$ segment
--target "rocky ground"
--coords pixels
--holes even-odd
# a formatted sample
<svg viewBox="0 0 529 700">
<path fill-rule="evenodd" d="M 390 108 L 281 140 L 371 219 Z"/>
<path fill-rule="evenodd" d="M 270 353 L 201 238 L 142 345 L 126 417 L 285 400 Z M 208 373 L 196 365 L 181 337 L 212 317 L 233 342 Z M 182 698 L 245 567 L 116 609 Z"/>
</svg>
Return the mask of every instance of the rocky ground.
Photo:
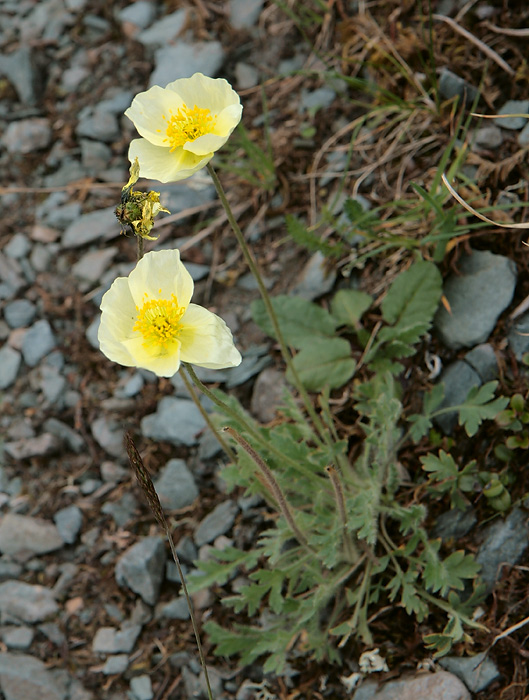
<svg viewBox="0 0 529 700">
<path fill-rule="evenodd" d="M 340 93 L 317 80 L 318 63 L 283 11 L 261 0 L 180 3 L 148 1 L 104 3 L 97 0 L 4 0 L 0 8 L 1 239 L 0 262 L 0 419 L 2 446 L 0 477 L 0 689 L 5 700 L 168 700 L 203 696 L 204 684 L 174 564 L 130 471 L 123 444 L 124 430 L 133 431 L 170 519 L 186 571 L 214 545 L 252 540 L 264 506 L 239 494 L 226 495 L 218 471 L 223 457 L 179 378 L 160 380 L 150 373 L 116 367 L 98 352 L 99 300 L 116 276 L 127 274 L 135 263 L 134 241 L 122 235 L 113 211 L 128 175 L 127 147 L 135 128 L 122 114 L 138 91 L 198 72 L 226 76 L 242 96 L 246 130 L 259 130 L 264 122 L 260 84 L 281 75 L 268 99 L 279 168 L 289 157 L 292 170 L 302 172 L 305 154 L 316 146 L 302 137 L 292 146 L 288 126 L 311 119 L 336 100 Z M 272 421 L 282 382 L 274 349 L 251 321 L 248 305 L 257 292 L 227 231 L 213 188 L 204 172 L 176 185 L 145 184 L 162 192 L 162 202 L 173 214 L 158 225 L 160 247 L 178 247 L 196 282 L 195 299 L 225 317 L 245 358 L 238 369 L 198 375 L 236 393 L 262 422 Z M 529 349 L 529 316 L 521 304 L 526 289 L 521 258 L 496 249 L 462 253 L 456 270 L 446 275 L 445 294 L 452 312 L 440 311 L 435 326 L 441 342 L 432 347 L 431 377 L 437 379 L 442 364 L 448 402 L 456 403 L 473 387 L 505 373 L 505 356 L 515 365 Z M 287 246 L 276 253 L 284 234 L 282 213 L 306 205 L 307 180 L 282 176 L 266 200 L 255 185 L 267 186 L 263 170 L 237 177 L 227 168 L 222 171 L 230 197 L 274 291 L 290 290 L 316 300 L 337 284 L 338 274 L 325 268 L 322 259 Z M 495 663 L 493 653 L 476 671 L 476 659 L 444 659 L 442 672 L 394 681 L 380 695 L 370 680 L 355 692 L 355 700 L 428 697 L 442 699 L 499 697 L 499 690 L 512 684 L 515 665 Z M 266 685 L 258 667 L 242 670 L 210 656 L 215 698 L 354 697 L 345 680 L 323 681 L 330 669 L 310 670 L 311 685 L 298 692 L 300 669 Z M 475 546 L 491 591 L 504 565 L 519 563 L 527 547 L 527 513 L 519 508 L 479 530 Z M 486 126 L 477 137 L 476 148 L 499 149 L 506 138 L 522 149 L 529 139 L 527 119 Z M 436 522 L 438 537 L 465 536 L 477 523 L 471 512 L 463 522 L 450 512 Z M 194 596 L 199 615 L 208 618 L 220 609 L 213 591 Z M 337 152 L 323 168 L 335 173 L 345 153 Z M 456 75 L 445 74 L 445 91 L 459 89 Z M 528 102 L 504 106 L 505 112 L 529 112 Z M 338 120 L 325 126 L 330 134 L 343 124 Z M 455 424 L 449 419 L 440 426 L 450 434 Z M 351 658 L 343 678 L 357 668 Z"/>
</svg>

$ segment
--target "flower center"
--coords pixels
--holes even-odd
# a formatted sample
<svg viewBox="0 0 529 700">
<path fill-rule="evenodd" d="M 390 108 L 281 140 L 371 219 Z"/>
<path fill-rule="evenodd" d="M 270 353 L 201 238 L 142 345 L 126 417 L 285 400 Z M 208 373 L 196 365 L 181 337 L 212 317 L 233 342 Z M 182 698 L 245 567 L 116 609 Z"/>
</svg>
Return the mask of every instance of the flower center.
<svg viewBox="0 0 529 700">
<path fill-rule="evenodd" d="M 163 119 L 167 122 L 167 128 L 166 132 L 167 136 L 165 140 L 170 142 L 170 152 L 174 151 L 178 147 L 183 146 L 186 142 L 193 141 L 205 134 L 211 132 L 215 125 L 214 117 L 208 108 L 200 108 L 195 105 L 191 110 L 184 104 L 174 115 L 172 112 L 169 119 L 163 115 Z"/>
<path fill-rule="evenodd" d="M 154 349 L 166 350 L 169 344 L 174 341 L 180 329 L 180 320 L 185 311 L 184 307 L 179 306 L 175 295 L 173 294 L 170 299 L 147 299 L 141 308 L 136 307 L 138 313 L 136 322 L 133 328 L 134 331 L 139 331 L 144 340 L 144 346 L 149 346 Z"/>
</svg>

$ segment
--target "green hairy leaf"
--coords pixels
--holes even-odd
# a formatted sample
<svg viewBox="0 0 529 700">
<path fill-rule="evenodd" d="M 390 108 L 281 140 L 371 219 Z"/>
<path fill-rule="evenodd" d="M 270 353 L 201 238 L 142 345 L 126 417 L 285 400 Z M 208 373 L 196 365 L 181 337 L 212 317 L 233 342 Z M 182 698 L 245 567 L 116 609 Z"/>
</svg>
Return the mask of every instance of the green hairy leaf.
<svg viewBox="0 0 529 700">
<path fill-rule="evenodd" d="M 328 312 L 319 306 L 299 296 L 280 295 L 272 299 L 272 305 L 277 316 L 279 325 L 287 344 L 298 349 L 315 338 L 334 337 L 337 322 Z M 251 310 L 255 323 L 270 336 L 275 338 L 273 327 L 263 302 L 259 299 L 251 303 Z"/>
<path fill-rule="evenodd" d="M 373 302 L 372 297 L 368 294 L 357 290 L 345 289 L 337 292 L 331 302 L 331 310 L 332 314 L 341 325 L 347 325 L 355 329 L 358 327 L 360 319 Z"/>
<path fill-rule="evenodd" d="M 498 383 L 497 381 L 491 381 L 480 387 L 475 387 L 471 389 L 463 405 L 459 407 L 459 424 L 465 427 L 468 436 L 473 436 L 477 431 L 483 420 L 492 420 L 507 406 L 509 401 L 507 397 L 500 397 L 493 399 L 494 393 Z"/>
<path fill-rule="evenodd" d="M 321 391 L 326 385 L 331 389 L 340 387 L 350 379 L 356 369 L 356 362 L 351 356 L 351 349 L 349 344 L 345 339 L 337 338 L 322 338 L 314 337 L 310 342 L 303 346 L 292 362 L 297 371 L 304 386 L 310 391 Z M 287 379 L 291 382 L 291 377 L 287 371 Z"/>
<path fill-rule="evenodd" d="M 297 244 L 305 248 L 311 252 L 320 252 L 326 257 L 337 257 L 341 255 L 343 251 L 343 244 L 338 244 L 332 245 L 327 241 L 322 239 L 316 234 L 308 230 L 304 223 L 292 215 L 286 215 L 286 225 L 288 233 Z"/>
</svg>

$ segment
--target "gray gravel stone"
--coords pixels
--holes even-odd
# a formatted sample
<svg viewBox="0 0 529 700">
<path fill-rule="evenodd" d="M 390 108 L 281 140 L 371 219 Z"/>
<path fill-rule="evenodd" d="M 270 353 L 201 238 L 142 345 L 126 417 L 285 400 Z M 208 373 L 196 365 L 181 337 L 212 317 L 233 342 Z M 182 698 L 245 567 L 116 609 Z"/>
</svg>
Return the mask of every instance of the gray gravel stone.
<svg viewBox="0 0 529 700">
<path fill-rule="evenodd" d="M 520 133 L 519 133 L 517 138 L 519 145 L 523 148 L 529 146 L 529 121 L 524 127 Z"/>
<path fill-rule="evenodd" d="M 130 682 L 130 691 L 132 695 L 132 700 L 152 700 L 154 696 L 150 676 L 145 674 L 143 675 L 132 678 Z"/>
<path fill-rule="evenodd" d="M 494 328 L 499 316 L 511 302 L 517 278 L 516 266 L 509 258 L 486 251 L 474 251 L 471 255 L 463 257 L 460 264 L 460 275 L 450 275 L 444 286 L 444 293 L 452 310 L 448 312 L 442 305 L 436 315 L 434 325 L 444 344 L 454 350 L 463 347 L 471 347 L 486 340 Z"/>
<path fill-rule="evenodd" d="M 118 251 L 117 247 L 109 246 L 84 254 L 72 268 L 73 274 L 77 277 L 90 283 L 96 283 L 110 264 Z"/>
<path fill-rule="evenodd" d="M 156 441 L 166 441 L 176 445 L 186 445 L 190 446 L 196 444 L 198 434 L 205 428 L 206 424 L 199 410 L 191 400 L 182 399 L 166 396 L 161 399 L 158 405 L 156 413 L 144 417 L 141 422 L 141 429 L 144 436 Z"/>
<path fill-rule="evenodd" d="M 229 15 L 232 28 L 237 29 L 249 29 L 256 24 L 263 7 L 263 0 L 229 0 Z"/>
<path fill-rule="evenodd" d="M 484 384 L 497 378 L 498 374 L 498 364 L 493 347 L 489 344 L 485 343 L 477 346 L 465 355 L 464 359 L 479 375 Z"/>
<path fill-rule="evenodd" d="M 517 319 L 513 326 L 508 333 L 508 339 L 509 345 L 517 360 L 521 361 L 524 355 L 529 352 L 529 313 L 525 313 Z"/>
<path fill-rule="evenodd" d="M 198 547 L 211 542 L 219 536 L 224 534 L 230 530 L 234 522 L 239 509 L 236 503 L 230 500 L 226 500 L 215 507 L 201 522 L 196 529 L 194 537 L 195 542 Z"/>
<path fill-rule="evenodd" d="M 102 512 L 111 516 L 118 527 L 124 527 L 134 517 L 138 503 L 132 493 L 125 492 L 118 501 L 108 501 L 102 505 Z"/>
<path fill-rule="evenodd" d="M 16 622 L 21 621 L 31 624 L 42 621 L 58 612 L 58 606 L 51 590 L 39 585 L 32 585 L 19 581 L 9 580 L 0 584 L 0 612 L 2 620 Z"/>
<path fill-rule="evenodd" d="M 444 383 L 444 398 L 439 408 L 446 408 L 462 404 L 465 400 L 470 390 L 475 387 L 479 387 L 482 383 L 479 374 L 468 364 L 464 361 L 458 360 L 448 366 L 443 372 L 440 378 L 440 382 Z M 458 421 L 458 413 L 454 411 L 438 416 L 434 419 L 435 423 L 447 434 L 451 434 L 455 427 Z"/>
<path fill-rule="evenodd" d="M 38 555 L 57 550 L 63 546 L 63 541 L 56 527 L 50 522 L 43 519 L 12 513 L 7 513 L 3 518 L 0 524 L 0 551 L 4 554 L 13 555 L 25 552 Z"/>
<path fill-rule="evenodd" d="M 167 602 L 156 605 L 155 618 L 158 619 L 167 619 L 186 620 L 190 618 L 189 609 L 184 596 L 179 596 Z"/>
<path fill-rule="evenodd" d="M 55 436 L 48 433 L 43 433 L 37 436 L 4 443 L 4 451 L 13 458 L 18 460 L 27 459 L 38 456 L 44 456 L 58 452 L 61 447 L 61 443 Z M 35 402 L 32 398 L 28 405 L 34 406 Z"/>
<path fill-rule="evenodd" d="M 115 207 L 108 207 L 81 216 L 71 223 L 63 234 L 61 243 L 64 248 L 77 248 L 95 241 L 101 242 L 118 236 L 120 232 L 120 227 L 115 216 Z"/>
<path fill-rule="evenodd" d="M 138 1 L 121 9 L 117 14 L 119 21 L 123 23 L 129 23 L 134 25 L 140 29 L 144 29 L 150 25 L 154 18 L 156 10 L 155 4 L 147 0 L 138 0 Z"/>
<path fill-rule="evenodd" d="M 22 650 L 27 650 L 31 645 L 34 635 L 34 631 L 32 628 L 25 626 L 10 626 L 2 629 L 2 640 L 9 649 Z"/>
<path fill-rule="evenodd" d="M 155 480 L 154 485 L 160 499 L 160 502 L 163 508 L 169 510 L 176 510 L 191 505 L 198 496 L 199 491 L 192 474 L 183 459 L 171 459 L 162 469 L 159 477 Z"/>
<path fill-rule="evenodd" d="M 117 458 L 125 456 L 124 437 L 124 430 L 118 426 L 116 422 L 110 419 L 105 416 L 101 416 L 93 421 L 91 425 L 91 430 L 95 440 L 104 449 L 113 457 Z"/>
<path fill-rule="evenodd" d="M 157 600 L 165 569 L 166 555 L 164 541 L 160 538 L 155 536 L 142 539 L 126 551 L 120 558 L 116 566 L 116 580 L 120 586 L 126 586 L 139 595 L 148 605 L 154 605 Z"/>
<path fill-rule="evenodd" d="M 63 683 L 38 659 L 25 654 L 15 654 L 8 652 L 0 653 L 0 688 L 6 700 L 66 700 L 68 696 L 67 686 Z"/>
<path fill-rule="evenodd" d="M 124 673 L 128 667 L 129 661 L 127 654 L 119 654 L 117 655 L 109 656 L 106 661 L 101 671 L 104 675 L 114 675 Z"/>
<path fill-rule="evenodd" d="M 68 425 L 53 417 L 46 420 L 43 426 L 45 431 L 55 436 L 67 445 L 70 449 L 76 453 L 79 453 L 86 449 L 86 444 L 84 438 L 76 431 Z"/>
<path fill-rule="evenodd" d="M 529 531 L 524 512 L 519 509 L 514 509 L 505 519 L 501 518 L 490 524 L 486 529 L 483 542 L 480 546 L 475 560 L 482 566 L 480 574 L 490 593 L 496 582 L 502 573 L 501 564 L 515 565 L 527 548 L 529 539 Z"/>
<path fill-rule="evenodd" d="M 181 41 L 174 45 L 161 48 L 155 51 L 155 69 L 150 77 L 149 86 L 158 85 L 165 87 L 168 83 L 180 78 L 189 77 L 196 72 L 201 72 L 206 75 L 214 77 L 218 72 L 224 60 L 224 50 L 220 42 L 216 41 L 188 43 Z"/>
<path fill-rule="evenodd" d="M 22 343 L 22 352 L 24 360 L 30 367 L 36 366 L 56 345 L 56 340 L 49 322 L 45 319 L 41 319 L 32 325 L 25 334 Z"/>
<path fill-rule="evenodd" d="M 297 295 L 310 300 L 316 299 L 331 290 L 336 280 L 336 271 L 329 267 L 327 259 L 322 253 L 318 252 L 312 256 L 304 267 L 298 281 L 292 290 L 292 294 Z"/>
<path fill-rule="evenodd" d="M 78 125 L 77 124 L 76 133 L 78 137 L 84 137 L 108 143 L 111 143 L 117 139 L 120 133 L 118 122 L 115 115 L 97 106 L 93 109 L 89 107 L 86 112 L 81 113 Z"/>
<path fill-rule="evenodd" d="M 4 390 L 10 386 L 15 382 L 21 362 L 21 354 L 6 344 L 0 350 L 0 390 Z"/>
<path fill-rule="evenodd" d="M 412 677 L 387 682 L 379 689 L 377 681 L 368 680 L 362 683 L 352 696 L 352 700 L 426 700 L 471 700 L 471 696 L 463 683 L 454 675 L 446 671 L 441 671 L 434 673 L 425 673 Z"/>
<path fill-rule="evenodd" d="M 499 148 L 503 141 L 503 136 L 501 130 L 498 126 L 494 124 L 482 127 L 476 130 L 475 137 L 475 145 L 481 148 L 488 149 L 494 149 Z"/>
<path fill-rule="evenodd" d="M 25 234 L 17 233 L 12 237 L 4 248 L 4 251 L 8 257 L 18 259 L 26 257 L 29 253 L 31 249 L 31 242 Z"/>
<path fill-rule="evenodd" d="M 491 658 L 487 657 L 486 652 L 483 652 L 471 657 L 455 657 L 447 656 L 439 659 L 439 664 L 448 671 L 459 677 L 465 684 L 470 691 L 477 693 L 485 689 L 493 681 L 501 675 Z"/>
<path fill-rule="evenodd" d="M 54 520 L 61 538 L 67 544 L 73 544 L 76 540 L 82 525 L 82 511 L 74 504 L 61 509 L 55 513 Z"/>
<path fill-rule="evenodd" d="M 434 538 L 440 537 L 444 540 L 453 539 L 459 539 L 466 535 L 474 526 L 478 520 L 472 507 L 469 507 L 464 511 L 455 508 L 441 514 L 438 518 L 432 532 Z"/>
<path fill-rule="evenodd" d="M 258 376 L 255 382 L 252 394 L 251 405 L 252 412 L 260 422 L 267 423 L 273 420 L 276 416 L 276 412 L 278 407 L 281 403 L 286 384 L 284 373 L 279 371 L 274 368 L 265 368 Z"/>
<path fill-rule="evenodd" d="M 188 8 L 183 8 L 164 16 L 159 20 L 155 22 L 147 29 L 139 33 L 136 38 L 143 44 L 150 47 L 165 46 L 172 43 L 185 27 L 188 15 Z"/>
<path fill-rule="evenodd" d="M 122 652 L 130 653 L 133 649 L 143 626 L 139 625 L 124 624 L 119 631 L 113 627 L 105 627 L 98 629 L 93 641 L 92 647 L 93 653 L 102 653 L 113 654 Z"/>
<path fill-rule="evenodd" d="M 52 135 L 51 129 L 48 120 L 44 118 L 32 118 L 11 122 L 8 126 L 2 138 L 3 143 L 9 153 L 27 154 L 44 149 L 50 144 Z"/>
<path fill-rule="evenodd" d="M 449 99 L 457 96 L 467 104 L 471 104 L 475 99 L 479 92 L 477 89 L 462 78 L 451 71 L 444 69 L 441 72 L 439 79 L 439 91 L 442 97 Z"/>
<path fill-rule="evenodd" d="M 506 115 L 510 114 L 517 115 L 528 115 L 529 111 L 529 100 L 508 100 L 498 111 L 498 115 Z M 528 116 L 513 116 L 495 120 L 500 128 L 511 130 L 519 130 L 523 128 L 528 121 Z"/>
<path fill-rule="evenodd" d="M 18 299 L 7 304 L 4 309 L 4 317 L 6 321 L 11 328 L 22 328 L 30 325 L 34 319 L 37 311 L 35 305 L 27 299 Z"/>
<path fill-rule="evenodd" d="M 0 55 L 0 74 L 7 78 L 16 91 L 21 102 L 29 105 L 33 105 L 37 103 L 42 89 L 44 85 L 44 81 L 40 80 L 33 56 L 32 50 L 26 45 L 13 52 Z"/>
</svg>

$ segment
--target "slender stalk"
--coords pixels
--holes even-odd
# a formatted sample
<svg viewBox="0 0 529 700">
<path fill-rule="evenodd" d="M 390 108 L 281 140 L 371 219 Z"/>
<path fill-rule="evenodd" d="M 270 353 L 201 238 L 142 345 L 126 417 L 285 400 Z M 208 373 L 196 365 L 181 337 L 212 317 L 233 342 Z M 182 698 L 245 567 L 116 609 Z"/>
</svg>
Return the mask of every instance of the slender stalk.
<svg viewBox="0 0 529 700">
<path fill-rule="evenodd" d="M 252 438 L 270 452 L 282 463 L 287 463 L 305 478 L 310 477 L 314 480 L 321 481 L 316 475 L 301 466 L 299 462 L 291 458 L 275 447 L 271 441 L 267 440 L 236 412 L 227 404 L 220 399 L 205 385 L 200 381 L 191 365 L 186 365 L 187 371 L 191 379 L 196 386 L 201 391 L 212 401 L 226 414 L 243 427 Z"/>
<path fill-rule="evenodd" d="M 359 554 L 347 529 L 347 520 L 344 495 L 342 486 L 336 469 L 329 465 L 325 469 L 333 487 L 339 516 L 342 526 L 342 536 L 346 554 L 350 560 L 354 562 L 358 559 Z"/>
<path fill-rule="evenodd" d="M 195 637 L 200 660 L 204 673 L 206 683 L 208 699 L 213 700 L 209 676 L 204 655 L 193 607 L 179 558 L 174 544 L 172 535 L 158 496 L 149 473 L 145 467 L 130 433 L 125 433 L 125 445 L 129 458 L 139 484 L 158 523 L 162 528 L 168 540 L 171 551 L 181 582 L 184 595 L 189 611 L 192 626 Z"/>
<path fill-rule="evenodd" d="M 181 376 L 191 397 L 208 426 L 215 436 L 231 462 L 236 462 L 236 455 L 234 452 L 224 439 L 221 433 L 212 422 L 209 415 L 202 405 L 198 397 L 188 376 L 188 370 L 183 362 L 180 368 Z"/>
<path fill-rule="evenodd" d="M 259 270 L 240 228 L 234 216 L 220 181 L 212 165 L 208 163 L 207 168 L 215 186 L 217 193 L 226 212 L 227 217 L 238 242 L 244 257 L 257 283 L 261 296 L 270 319 L 284 360 L 299 393 L 315 427 L 324 441 L 329 445 L 329 435 L 313 406 L 307 391 L 304 387 L 294 366 L 290 352 L 285 342 L 275 311 Z"/>
<path fill-rule="evenodd" d="M 139 262 L 142 258 L 144 255 L 144 238 L 140 235 L 136 235 L 137 241 L 137 261 Z"/>
<path fill-rule="evenodd" d="M 289 506 L 285 497 L 277 481 L 269 468 L 261 457 L 241 435 L 231 427 L 226 427 L 222 429 L 226 432 L 244 449 L 254 462 L 263 476 L 283 515 L 299 542 L 306 548 L 313 552 L 315 551 L 309 544 L 305 536 L 296 524 Z"/>
</svg>

